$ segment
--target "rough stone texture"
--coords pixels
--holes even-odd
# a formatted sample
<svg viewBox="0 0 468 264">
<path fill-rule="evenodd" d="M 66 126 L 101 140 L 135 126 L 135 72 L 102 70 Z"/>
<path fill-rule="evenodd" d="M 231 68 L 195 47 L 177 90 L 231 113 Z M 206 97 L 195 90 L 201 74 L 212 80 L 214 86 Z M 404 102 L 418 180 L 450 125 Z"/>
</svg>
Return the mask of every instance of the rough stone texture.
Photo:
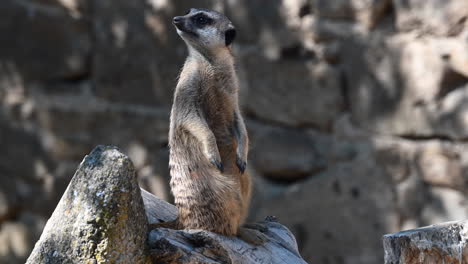
<svg viewBox="0 0 468 264">
<path fill-rule="evenodd" d="M 277 216 L 279 220 L 291 228 L 298 241 L 299 247 L 305 259 L 312 260 L 322 263 L 381 263 L 383 254 L 380 244 L 380 237 L 385 230 L 398 230 L 398 221 L 397 208 L 394 202 L 396 198 L 394 193 L 391 189 L 391 180 L 375 163 L 371 156 L 364 155 L 354 162 L 350 162 L 337 165 L 294 188 L 290 189 L 259 212 L 260 215 L 269 213 Z M 336 247 L 340 249 L 337 255 Z"/>
<path fill-rule="evenodd" d="M 352 20 L 356 20 L 366 26 L 371 27 L 376 24 L 383 13 L 390 5 L 390 0 L 340 0 L 332 1 L 322 0 L 314 1 L 318 16 L 326 18 L 341 19 Z"/>
<path fill-rule="evenodd" d="M 468 10 L 468 4 L 466 1 L 448 0 L 393 0 L 396 11 L 397 25 L 402 31 L 415 30 L 433 33 L 443 35 L 452 35 L 456 34 L 466 26 Z"/>
<path fill-rule="evenodd" d="M 2 2 L 0 13 L 2 20 L 0 24 L 0 41 L 2 45 L 0 52 L 0 71 L 3 76 L 9 76 L 16 71 L 20 72 L 22 77 L 31 80 L 46 80 L 73 79 L 88 72 L 88 57 L 91 47 L 91 40 L 88 31 L 88 26 L 85 20 L 71 14 L 67 8 L 58 3 L 48 4 L 38 0 L 22 1 L 7 0 Z"/>
<path fill-rule="evenodd" d="M 51 217 L 48 221 L 40 238 L 33 250 L 26 263 L 149 263 L 146 251 L 146 234 L 148 224 L 143 203 L 132 162 L 115 148 L 98 146 L 83 160 Z"/>
<path fill-rule="evenodd" d="M 421 221 L 423 225 L 433 222 L 443 222 L 449 220 L 464 220 L 468 212 L 467 206 L 468 202 L 467 198 L 461 192 L 448 188 L 436 187 L 432 187 L 428 192 L 426 196 L 429 202 L 423 208 L 421 214 L 422 221 Z"/>
<path fill-rule="evenodd" d="M 278 128 L 273 126 L 266 126 L 256 123 L 250 122 L 247 124 L 256 130 L 250 137 L 252 142 L 251 147 L 250 158 L 251 162 L 259 173 L 273 179 L 289 181 L 297 180 L 305 177 L 320 170 L 325 166 L 323 158 L 319 152 L 320 147 L 317 138 L 313 137 L 302 131 L 295 129 Z"/>
<path fill-rule="evenodd" d="M 241 100 L 245 106 L 247 112 L 263 120 L 280 123 L 295 127 L 311 126 L 323 129 L 328 129 L 331 125 L 332 121 L 339 115 L 343 107 L 343 98 L 340 91 L 338 70 L 327 64 L 317 64 L 312 62 L 292 61 L 270 62 L 266 59 L 248 54 L 243 54 L 245 68 L 252 68 L 256 65 L 260 64 L 265 66 L 259 68 L 254 71 L 246 73 L 246 78 L 249 80 L 248 87 L 241 95 Z M 296 88 L 293 90 L 290 89 L 291 86 Z M 273 109 L 270 106 L 275 105 Z"/>
<path fill-rule="evenodd" d="M 240 100 L 251 138 L 249 169 L 256 182 L 251 220 L 263 219 L 273 207 L 280 219 L 288 219 L 296 203 L 276 202 L 288 199 L 292 191 L 308 192 L 310 183 L 338 173 L 337 167 L 355 168 L 362 165 L 362 157 L 372 157 L 370 173 L 385 182 L 394 199 L 387 204 L 397 209 L 387 214 L 398 223 L 382 227 L 382 233 L 468 217 L 466 200 L 468 169 L 467 119 L 468 77 L 468 34 L 466 0 L 273 0 L 266 4 L 261 1 L 235 0 L 168 1 L 164 0 L 96 0 L 7 0 L 0 3 L 0 177 L 0 234 L 0 262 L 23 263 L 28 255 L 32 245 L 39 237 L 36 232 L 53 211 L 83 156 L 99 143 L 117 145 L 132 158 L 141 186 L 170 202 L 167 139 L 170 104 L 178 73 L 186 55 L 186 48 L 171 25 L 171 18 L 194 6 L 212 8 L 227 13 L 239 32 L 234 47 L 241 87 Z M 303 242 L 300 228 L 289 226 L 299 239 L 299 246 L 309 262 L 316 262 L 317 243 L 332 256 L 345 256 L 329 262 L 371 264 L 382 262 L 381 248 L 374 233 L 369 235 L 375 241 L 356 240 L 353 230 L 344 229 L 336 240 L 324 239 L 316 243 Z M 318 227 L 347 209 L 348 203 L 334 204 L 335 210 L 328 210 L 327 218 L 320 218 L 322 207 L 316 203 L 298 202 L 304 211 L 294 211 L 303 226 L 309 226 L 307 215 L 312 212 Z M 348 219 L 361 212 L 386 215 L 367 202 L 355 206 Z M 357 186 L 368 186 L 370 194 L 378 187 L 370 176 L 360 175 L 355 182 Z M 316 199 L 322 201 L 336 201 L 337 193 L 325 188 Z M 352 255 L 346 254 L 351 246 L 344 242 L 353 240 L 353 248 L 368 248 Z M 22 222 L 25 215 L 33 216 L 34 228 Z M 13 237 L 20 245 L 10 246 Z M 7 232 L 4 226 L 15 226 Z"/>
<path fill-rule="evenodd" d="M 0 246 L 0 263 L 24 263 L 24 257 L 30 254 L 35 242 L 39 239 L 43 228 L 46 222 L 46 219 L 38 215 L 25 212 L 18 216 L 16 221 L 7 221 L 3 223 L 0 232 L 0 238 L 3 243 Z"/>
<path fill-rule="evenodd" d="M 352 102 L 351 109 L 354 122 L 370 130 L 385 134 L 419 137 L 430 137 L 434 135 L 454 139 L 462 139 L 468 136 L 466 120 L 467 110 L 465 106 L 468 77 L 465 71 L 466 66 L 451 59 L 460 56 L 465 59 L 468 42 L 453 38 L 429 38 L 421 37 L 412 33 L 391 36 L 385 39 L 379 38 L 373 39 L 367 43 L 355 42 L 345 49 L 345 54 L 354 58 L 345 63 L 345 73 L 349 79 L 349 95 Z M 370 47 L 363 58 L 357 53 L 363 45 Z M 363 64 L 367 67 L 369 71 L 363 71 L 356 67 Z M 453 56 L 454 51 L 459 51 L 457 55 Z"/>
<path fill-rule="evenodd" d="M 383 238 L 383 244 L 385 251 L 385 264 L 394 264 L 403 263 L 407 264 L 426 263 L 430 263 L 463 264 L 468 263 L 468 252 L 466 243 L 468 239 L 467 226 L 468 222 L 464 221 L 458 222 L 450 222 L 404 231 L 398 233 L 385 235 Z"/>
</svg>

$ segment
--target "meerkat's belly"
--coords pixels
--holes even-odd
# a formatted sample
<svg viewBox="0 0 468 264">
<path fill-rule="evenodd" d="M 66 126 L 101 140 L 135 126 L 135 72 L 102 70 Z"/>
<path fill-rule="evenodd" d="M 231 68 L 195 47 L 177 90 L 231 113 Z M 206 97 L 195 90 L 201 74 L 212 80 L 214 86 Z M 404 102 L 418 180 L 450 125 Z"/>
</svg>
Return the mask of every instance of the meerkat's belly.
<svg viewBox="0 0 468 264">
<path fill-rule="evenodd" d="M 235 147 L 232 151 L 233 146 L 229 144 L 222 144 L 219 150 L 226 165 L 224 173 L 222 173 L 207 160 L 202 153 L 202 148 L 196 140 L 190 138 L 180 139 L 171 146 L 170 157 L 171 189 L 175 199 L 175 203 L 179 211 L 179 222 L 184 228 L 193 229 L 202 229 L 224 234 L 229 235 L 235 235 L 238 227 L 243 218 L 242 213 L 242 198 L 239 191 L 241 182 L 240 184 L 239 178 L 232 175 L 230 171 L 234 171 L 235 161 Z"/>
</svg>

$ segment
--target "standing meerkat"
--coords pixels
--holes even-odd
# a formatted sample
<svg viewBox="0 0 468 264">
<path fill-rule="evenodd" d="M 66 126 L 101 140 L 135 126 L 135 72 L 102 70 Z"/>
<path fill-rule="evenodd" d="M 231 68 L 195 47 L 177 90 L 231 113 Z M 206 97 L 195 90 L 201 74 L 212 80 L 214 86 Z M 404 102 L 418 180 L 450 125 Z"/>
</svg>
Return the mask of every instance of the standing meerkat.
<svg viewBox="0 0 468 264">
<path fill-rule="evenodd" d="M 203 9 L 191 9 L 186 15 L 174 17 L 173 22 L 179 35 L 187 45 L 189 53 L 181 72 L 175 92 L 171 113 L 169 134 L 171 187 L 179 213 L 177 223 L 179 228 L 206 230 L 229 236 L 237 235 L 240 227 L 247 215 L 251 193 L 251 178 L 245 173 L 248 150 L 248 138 L 246 128 L 238 106 L 238 83 L 231 46 L 236 34 L 234 26 L 226 16 L 214 11 Z"/>
</svg>

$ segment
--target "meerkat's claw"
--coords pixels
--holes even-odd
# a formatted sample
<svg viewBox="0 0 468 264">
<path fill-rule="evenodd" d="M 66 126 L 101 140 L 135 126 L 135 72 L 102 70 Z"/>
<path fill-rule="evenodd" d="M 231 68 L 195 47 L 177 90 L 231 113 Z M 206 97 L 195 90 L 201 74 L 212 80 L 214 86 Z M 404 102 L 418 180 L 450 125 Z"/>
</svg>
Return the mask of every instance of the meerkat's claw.
<svg viewBox="0 0 468 264">
<path fill-rule="evenodd" d="M 214 165 L 214 166 L 218 168 L 218 169 L 222 174 L 224 171 L 224 166 L 222 162 L 221 161 L 213 160 L 215 159 L 209 161 Z"/>
<path fill-rule="evenodd" d="M 243 160 L 239 157 L 237 157 L 236 162 L 236 164 L 239 169 L 242 175 L 244 173 L 247 166 L 247 162 Z"/>
</svg>

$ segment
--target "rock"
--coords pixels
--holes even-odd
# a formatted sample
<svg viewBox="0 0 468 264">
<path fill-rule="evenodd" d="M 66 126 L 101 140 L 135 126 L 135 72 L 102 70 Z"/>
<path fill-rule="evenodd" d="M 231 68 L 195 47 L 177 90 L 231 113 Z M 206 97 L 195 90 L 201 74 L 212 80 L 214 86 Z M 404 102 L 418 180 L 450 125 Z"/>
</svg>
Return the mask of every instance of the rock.
<svg viewBox="0 0 468 264">
<path fill-rule="evenodd" d="M 2 1 L 0 12 L 2 19 L 0 23 L 0 41 L 1 45 L 0 52 L 0 76 L 7 78 L 14 73 L 27 80 L 44 80 L 73 79 L 87 74 L 88 58 L 91 47 L 91 34 L 85 20 L 79 17 L 71 15 L 68 11 L 59 5 L 50 5 L 37 0 L 22 2 L 11 0 Z"/>
<path fill-rule="evenodd" d="M 391 9 L 391 0 L 352 0 L 354 15 L 356 20 L 369 28 L 375 27 L 389 10 Z"/>
<path fill-rule="evenodd" d="M 49 171 L 54 169 L 46 152 L 42 147 L 38 138 L 34 133 L 23 128 L 15 126 L 0 119 L 0 144 L 2 149 L 7 155 L 0 159 L 0 190 L 0 226 L 3 221 L 14 219 L 20 214 L 23 209 L 44 213 L 48 203 L 48 196 L 43 191 L 48 183 Z M 41 200 L 36 198 L 41 196 Z"/>
<path fill-rule="evenodd" d="M 185 48 L 183 41 L 179 39 L 171 23 L 172 19 L 176 14 L 158 10 L 144 1 L 115 1 L 106 0 L 91 3 L 91 7 L 93 11 L 92 27 L 95 38 L 91 77 L 95 86 L 95 93 L 100 97 L 113 101 L 131 104 L 150 105 L 170 105 L 176 78 L 183 63 Z"/>
<path fill-rule="evenodd" d="M 35 168 L 37 163 L 41 162 L 48 165 L 47 155 L 42 148 L 38 139 L 34 134 L 24 129 L 19 128 L 0 120 L 0 145 L 2 146 L 2 150 L 9 154 L 0 160 L 0 166 L 2 169 L 0 174 L 10 175 L 14 175 L 18 178 L 28 180 L 32 180 L 39 176 Z"/>
<path fill-rule="evenodd" d="M 324 18 L 319 18 L 319 19 L 310 17 L 312 18 L 306 18 L 302 25 L 302 29 L 304 33 L 304 38 L 307 44 L 308 36 L 316 42 L 329 42 L 336 39 L 343 40 L 354 36 L 363 34 L 366 30 L 358 24 L 353 24 L 345 21 L 335 20 Z"/>
<path fill-rule="evenodd" d="M 397 196 L 397 202 L 401 224 L 402 225 L 409 224 L 406 222 L 410 222 L 414 221 L 419 223 L 423 209 L 427 201 L 430 196 L 424 183 L 422 179 L 415 174 L 413 174 L 408 178 L 401 182 L 395 187 Z"/>
<path fill-rule="evenodd" d="M 436 100 L 441 100 L 451 92 L 467 83 L 468 83 L 468 67 L 459 61 L 468 58 L 468 43 L 458 38 L 419 38 L 412 34 L 408 34 L 395 37 L 395 43 L 401 51 L 401 72 L 404 84 L 411 93 L 412 99 L 414 103 L 426 104 Z"/>
<path fill-rule="evenodd" d="M 467 190 L 468 184 L 468 175 L 465 174 L 462 168 L 462 156 L 464 152 L 460 144 L 457 148 L 452 145 L 441 146 L 438 144 L 432 144 L 421 150 L 418 161 L 419 168 L 424 181 L 433 186 L 448 187 L 456 190 L 463 191 Z"/>
<path fill-rule="evenodd" d="M 312 62 L 292 61 L 270 62 L 261 57 L 243 54 L 243 66 L 246 70 L 247 88 L 241 92 L 241 99 L 247 112 L 252 114 L 261 119 L 296 127 L 311 126 L 329 130 L 332 122 L 343 109 L 344 103 L 337 69 L 325 63 L 316 64 Z M 257 67 L 260 63 L 263 67 Z M 289 89 L 296 86 L 294 90 Z M 274 109 L 270 106 L 274 104 Z"/>
<path fill-rule="evenodd" d="M 450 222 L 409 230 L 393 234 L 388 234 L 383 237 L 383 244 L 385 252 L 385 263 L 390 264 L 403 263 L 407 264 L 428 263 L 437 263 L 456 264 L 468 262 L 468 251 L 466 243 L 468 239 L 467 232 L 467 221 L 460 221 L 458 222 Z"/>
<path fill-rule="evenodd" d="M 35 95 L 38 106 L 37 118 L 43 125 L 43 132 L 46 136 L 43 144 L 50 155 L 57 160 L 66 159 L 75 160 L 84 155 L 93 146 L 100 143 L 117 144 L 130 148 L 140 142 L 145 142 L 145 147 L 158 149 L 167 142 L 167 137 L 169 126 L 168 121 L 169 109 L 161 107 L 153 107 L 123 104 L 115 104 L 95 96 L 83 94 L 73 95 L 47 95 L 38 91 Z M 138 165 L 142 165 L 143 161 L 138 161 Z"/>
<path fill-rule="evenodd" d="M 83 160 L 54 212 L 48 221 L 40 238 L 26 263 L 79 263 L 86 262 L 149 263 L 145 251 L 146 247 L 145 243 L 148 223 L 144 211 L 144 207 L 133 166 L 130 160 L 116 149 L 110 147 L 98 146 Z"/>
<path fill-rule="evenodd" d="M 234 1 L 225 1 L 225 13 L 233 22 L 236 27 L 243 34 L 239 34 L 238 43 L 245 43 L 250 45 L 255 42 L 260 48 L 259 53 L 267 58 L 275 60 L 280 58 L 281 52 L 284 48 L 291 47 L 299 42 L 298 25 L 297 18 L 293 16 L 288 12 L 289 8 L 284 8 L 292 1 L 270 0 L 267 6 L 261 2 L 242 0 L 236 0 Z M 257 12 L 257 10 L 262 10 L 262 12 Z"/>
<path fill-rule="evenodd" d="M 355 20 L 363 24 L 368 27 L 374 26 L 378 21 L 378 20 L 387 8 L 390 6 L 391 0 L 354 0 L 350 1 L 346 0 L 337 0 L 333 1 L 321 0 L 317 0 L 315 3 L 315 10 L 317 11 L 317 15 L 324 18 L 340 19 L 351 20 Z"/>
<path fill-rule="evenodd" d="M 392 176 L 394 183 L 401 183 L 414 173 L 414 169 L 412 163 L 415 158 L 415 149 L 414 145 L 408 144 L 404 144 L 404 142 L 387 141 L 379 140 L 376 144 L 377 154 L 376 158 L 378 163 L 386 170 L 388 174 Z"/>
<path fill-rule="evenodd" d="M 397 20 L 397 28 L 402 31 L 416 30 L 422 32 L 440 35 L 452 35 L 456 34 L 466 26 L 466 21 L 468 13 L 468 4 L 466 1 L 448 0 L 393 0 L 393 3 Z"/>
<path fill-rule="evenodd" d="M 28 212 L 18 215 L 16 221 L 8 221 L 2 224 L 0 231 L 0 263 L 19 264 L 24 263 L 27 257 L 34 245 L 34 241 L 38 239 L 44 226 L 46 221 L 43 217 L 34 214 L 26 213 Z"/>
<path fill-rule="evenodd" d="M 284 181 L 291 181 L 303 178 L 324 168 L 325 164 L 324 157 L 318 153 L 318 141 L 308 134 L 296 129 L 285 129 L 257 124 L 251 128 L 257 130 L 251 137 L 252 144 L 249 156 L 251 163 L 261 175 L 274 179 Z"/>
<path fill-rule="evenodd" d="M 348 87 L 349 100 L 354 103 L 350 105 L 352 114 L 352 118 L 355 123 L 371 131 L 383 134 L 399 135 L 411 137 L 447 137 L 453 139 L 462 139 L 468 135 L 466 120 L 467 110 L 464 103 L 466 99 L 468 80 L 463 64 L 451 59 L 450 46 L 455 50 L 460 50 L 463 45 L 466 51 L 467 44 L 458 39 L 420 39 L 412 34 L 391 36 L 385 40 L 378 37 L 373 38 L 365 44 L 357 39 L 355 43 L 349 42 L 345 49 L 343 56 L 351 58 L 344 63 L 344 70 Z M 365 50 L 364 54 L 356 54 L 357 50 Z M 406 122 L 409 118 L 413 122 Z"/>
<path fill-rule="evenodd" d="M 352 1 L 341 0 L 333 1 L 322 0 L 314 1 L 314 7 L 317 12 L 317 15 L 324 18 L 341 19 L 345 19 L 352 20 L 353 16 Z"/>
<path fill-rule="evenodd" d="M 434 224 L 449 221 L 468 219 L 468 200 L 464 194 L 458 191 L 453 190 L 448 188 L 438 187 L 431 187 L 429 190 L 428 197 L 425 199 L 428 201 L 425 205 L 421 213 L 421 221 L 423 225 Z"/>
<path fill-rule="evenodd" d="M 398 231 L 398 216 L 395 201 L 396 197 L 392 187 L 391 179 L 376 163 L 371 152 L 366 154 L 362 153 L 354 161 L 335 164 L 325 171 L 297 185 L 292 186 L 280 196 L 264 203 L 258 213 L 260 215 L 271 214 L 277 216 L 280 221 L 290 227 L 297 239 L 304 259 L 309 262 L 332 263 L 356 263 L 367 264 L 382 263 L 383 252 L 379 241 L 382 233 L 392 230 Z"/>
</svg>

